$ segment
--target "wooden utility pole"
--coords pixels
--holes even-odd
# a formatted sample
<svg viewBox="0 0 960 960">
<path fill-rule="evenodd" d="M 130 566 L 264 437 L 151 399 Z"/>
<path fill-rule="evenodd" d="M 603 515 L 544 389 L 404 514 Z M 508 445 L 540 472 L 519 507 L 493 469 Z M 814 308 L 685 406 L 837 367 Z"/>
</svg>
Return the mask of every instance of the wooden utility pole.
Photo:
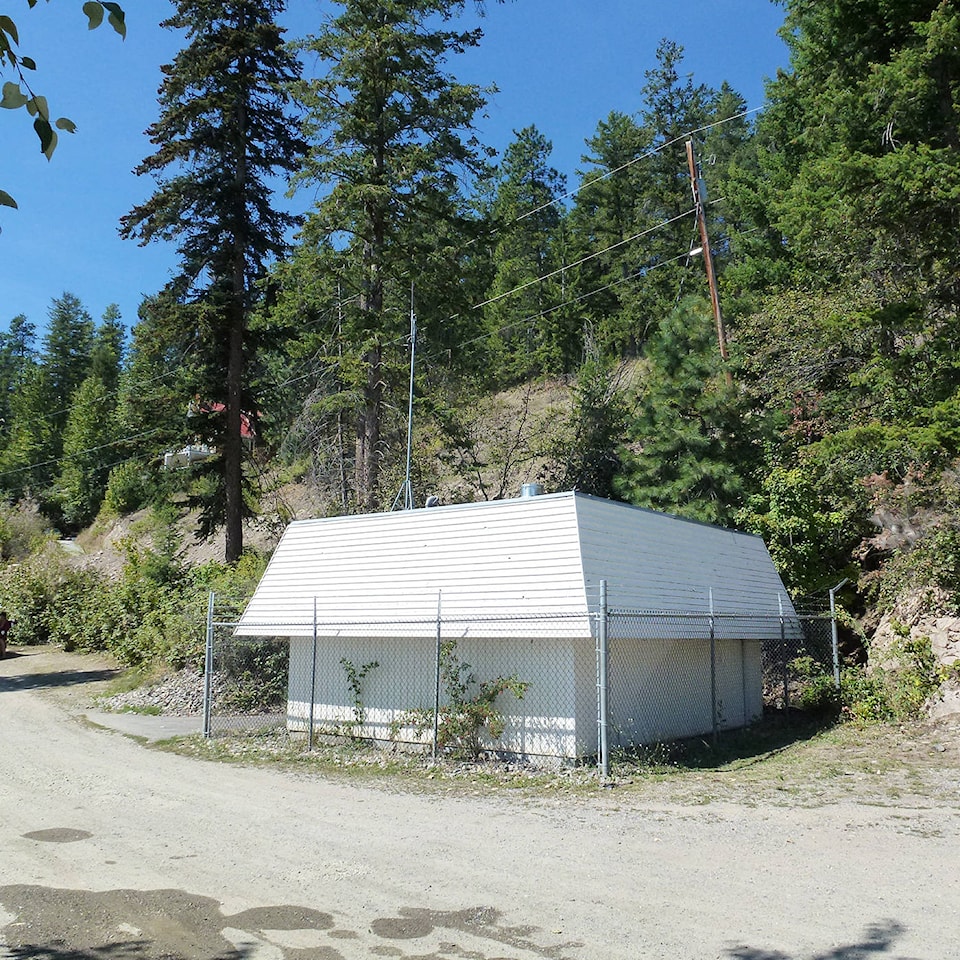
<svg viewBox="0 0 960 960">
<path fill-rule="evenodd" d="M 706 272 L 721 358 L 725 363 L 728 358 L 726 331 L 721 311 L 713 259 L 709 241 L 704 209 L 705 191 L 694 152 L 693 140 L 687 140 L 686 149 L 694 203 Z M 730 373 L 728 368 L 726 378 L 730 381 Z"/>
</svg>

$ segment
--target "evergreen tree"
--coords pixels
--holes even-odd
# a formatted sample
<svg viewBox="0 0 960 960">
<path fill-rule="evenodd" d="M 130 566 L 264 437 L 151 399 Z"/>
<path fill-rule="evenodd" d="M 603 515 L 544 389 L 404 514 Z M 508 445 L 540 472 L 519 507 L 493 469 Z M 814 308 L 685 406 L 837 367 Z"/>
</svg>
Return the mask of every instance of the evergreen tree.
<svg viewBox="0 0 960 960">
<path fill-rule="evenodd" d="M 750 130 L 741 116 L 744 101 L 726 84 L 717 91 L 681 74 L 683 48 L 665 39 L 657 48 L 657 66 L 646 73 L 641 110 L 633 117 L 615 113 L 600 124 L 583 159 L 590 166 L 583 172 L 570 224 L 578 270 L 576 290 L 604 348 L 634 354 L 683 295 L 706 288 L 699 262 L 686 254 L 700 243 L 693 207 L 686 141 L 693 139 L 696 154 L 712 161 L 704 178 L 715 179 L 717 169 L 725 170 L 741 152 Z M 718 214 L 708 206 L 709 228 L 722 264 L 728 247 Z"/>
<path fill-rule="evenodd" d="M 552 145 L 534 125 L 515 132 L 515 138 L 505 151 L 495 183 L 492 213 L 499 239 L 493 254 L 495 275 L 487 294 L 486 322 L 503 355 L 501 363 L 508 379 L 521 379 L 541 373 L 557 374 L 571 370 L 580 352 L 565 301 L 564 209 L 561 205 L 566 179 L 548 163 Z"/>
<path fill-rule="evenodd" d="M 258 401 L 251 393 L 249 321 L 268 262 L 286 249 L 286 236 L 295 219 L 271 205 L 269 178 L 296 170 L 304 148 L 291 123 L 286 89 L 299 73 L 298 61 L 286 50 L 275 19 L 284 7 L 282 0 L 178 0 L 175 13 L 162 25 L 185 31 L 188 44 L 164 70 L 160 95 L 161 117 L 147 132 L 158 149 L 137 168 L 137 174 L 153 174 L 160 184 L 152 197 L 123 218 L 123 235 L 145 242 L 155 239 L 177 239 L 181 265 L 167 301 L 183 307 L 169 311 L 170 342 L 181 349 L 193 338 L 196 347 L 189 355 L 180 350 L 200 405 L 209 413 L 196 422 L 217 450 L 216 475 L 202 495 L 203 531 L 223 523 L 226 530 L 226 560 L 236 562 L 242 551 L 242 520 L 245 512 L 242 427 L 245 418 L 258 413 Z"/>
<path fill-rule="evenodd" d="M 68 529 L 77 530 L 90 523 L 95 517 L 103 499 L 109 474 L 119 454 L 113 444 L 117 438 L 114 413 L 117 398 L 105 385 L 99 376 L 91 374 L 80 386 L 74 396 L 63 437 L 62 462 L 55 482 L 52 496 Z"/>
<path fill-rule="evenodd" d="M 595 134 L 586 140 L 587 152 L 581 158 L 587 169 L 578 171 L 581 183 L 570 217 L 573 257 L 576 261 L 585 260 L 575 271 L 577 291 L 588 296 L 580 308 L 596 330 L 599 345 L 619 351 L 634 350 L 646 321 L 635 312 L 636 300 L 630 293 L 630 282 L 636 282 L 637 278 L 629 247 L 630 238 L 637 232 L 637 213 L 644 191 L 642 162 L 638 162 L 652 142 L 652 133 L 627 114 L 614 112 L 598 124 Z"/>
<path fill-rule="evenodd" d="M 49 313 L 48 331 L 43 338 L 40 359 L 43 376 L 44 406 L 41 413 L 48 418 L 54 435 L 61 435 L 70 412 L 70 403 L 74 393 L 89 373 L 94 339 L 94 322 L 77 297 L 68 292 L 53 301 Z M 59 455 L 60 445 L 58 441 L 52 455 Z"/>
<path fill-rule="evenodd" d="M 0 456 L 0 486 L 10 499 L 15 501 L 30 495 L 41 501 L 45 494 L 55 466 L 55 446 L 49 417 L 45 415 L 48 391 L 43 368 L 36 365 L 27 367 L 10 401 L 9 424 L 6 443 Z"/>
<path fill-rule="evenodd" d="M 123 362 L 126 332 L 121 320 L 120 312 L 116 305 L 111 305 L 106 310 L 95 332 L 91 358 L 91 374 L 100 379 L 108 393 L 116 393 Z"/>
<path fill-rule="evenodd" d="M 27 320 L 25 315 L 21 314 L 11 319 L 8 331 L 0 335 L 0 448 L 5 444 L 11 425 L 11 402 L 32 368 L 36 365 L 35 335 L 35 326 Z"/>
<path fill-rule="evenodd" d="M 456 342 L 455 324 L 447 322 L 464 298 L 454 282 L 469 228 L 470 211 L 462 192 L 462 178 L 483 171 L 483 154 L 470 131 L 473 116 L 485 101 L 480 88 L 458 82 L 444 72 L 445 59 L 479 42 L 479 30 L 449 30 L 450 19 L 464 8 L 461 0 L 333 0 L 339 12 L 303 44 L 327 69 L 326 74 L 305 84 L 299 94 L 309 110 L 309 127 L 315 144 L 304 170 L 303 181 L 323 185 L 328 191 L 309 218 L 304 237 L 323 256 L 339 288 L 341 305 L 336 326 L 342 345 L 328 351 L 340 361 L 341 383 L 355 402 L 354 502 L 363 510 L 376 506 L 384 446 L 383 431 L 390 389 L 400 387 L 408 357 L 388 346 L 406 342 L 412 285 L 417 282 L 419 324 L 426 343 Z M 449 292 L 447 304 L 439 297 Z"/>
<path fill-rule="evenodd" d="M 645 352 L 647 367 L 627 429 L 628 442 L 622 451 L 623 465 L 613 484 L 620 497 L 634 504 L 719 524 L 731 523 L 752 487 L 758 451 L 736 387 L 731 387 L 722 372 L 710 315 L 700 300 L 686 299 L 671 313 L 648 342 Z"/>
</svg>

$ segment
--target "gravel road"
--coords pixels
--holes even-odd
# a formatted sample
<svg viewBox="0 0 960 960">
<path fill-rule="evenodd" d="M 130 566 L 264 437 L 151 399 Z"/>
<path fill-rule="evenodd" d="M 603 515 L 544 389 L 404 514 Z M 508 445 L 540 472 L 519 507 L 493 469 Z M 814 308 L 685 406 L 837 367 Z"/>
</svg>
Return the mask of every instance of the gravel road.
<svg viewBox="0 0 960 960">
<path fill-rule="evenodd" d="M 82 694 L 108 675 L 101 661 L 24 648 L 0 664 L 0 812 L 0 957 L 52 960 L 174 960 L 357 960 L 376 956 L 428 960 L 569 960 L 715 958 L 746 960 L 957 960 L 960 956 L 960 799 L 956 793 L 884 807 L 843 800 L 815 806 L 753 805 L 749 796 L 705 803 L 665 803 L 610 791 L 594 796 L 530 797 L 449 795 L 331 781 L 318 775 L 214 763 L 152 749 L 121 733 L 92 726 L 79 715 Z"/>
</svg>

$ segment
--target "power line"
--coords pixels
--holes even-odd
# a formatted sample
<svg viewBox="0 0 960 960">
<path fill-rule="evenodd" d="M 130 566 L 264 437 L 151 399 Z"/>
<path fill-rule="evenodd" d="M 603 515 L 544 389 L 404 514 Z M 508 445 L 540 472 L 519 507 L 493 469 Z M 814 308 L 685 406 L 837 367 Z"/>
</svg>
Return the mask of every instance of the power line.
<svg viewBox="0 0 960 960">
<path fill-rule="evenodd" d="M 577 267 L 609 252 L 666 227 L 695 213 L 695 207 L 686 211 L 609 246 L 556 269 L 544 275 L 523 283 L 512 289 L 469 307 L 471 311 L 481 309 L 534 285 L 550 279 L 555 276 Z"/>
</svg>

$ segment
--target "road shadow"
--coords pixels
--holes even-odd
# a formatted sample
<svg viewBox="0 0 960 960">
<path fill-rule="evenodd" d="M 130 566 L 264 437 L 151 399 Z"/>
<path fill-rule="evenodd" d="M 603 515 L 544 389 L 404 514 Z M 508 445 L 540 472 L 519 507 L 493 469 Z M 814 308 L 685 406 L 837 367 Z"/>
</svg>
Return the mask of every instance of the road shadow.
<svg viewBox="0 0 960 960">
<path fill-rule="evenodd" d="M 113 669 L 93 669 L 83 670 L 74 670 L 56 671 L 48 673 L 24 674 L 13 676 L 0 676 L 0 692 L 23 690 L 30 690 L 62 687 L 108 680 L 112 679 L 118 675 L 120 671 Z"/>
<path fill-rule="evenodd" d="M 48 888 L 35 885 L 0 886 L 0 956 L 14 960 L 241 960 L 248 957 L 271 957 L 280 960 L 344 960 L 345 955 L 417 960 L 457 957 L 475 960 L 502 960 L 506 954 L 517 960 L 571 960 L 571 951 L 583 946 L 579 941 L 558 941 L 534 926 L 510 926 L 496 909 L 483 906 L 453 911 L 437 911 L 420 908 L 400 908 L 396 914 L 346 926 L 338 924 L 332 913 L 300 905 L 267 905 L 229 914 L 216 899 L 175 889 L 147 890 L 120 889 L 93 891 Z"/>
<path fill-rule="evenodd" d="M 887 920 L 866 926 L 862 937 L 859 941 L 837 946 L 823 952 L 808 956 L 802 956 L 777 950 L 761 949 L 740 945 L 727 949 L 724 955 L 734 960 L 868 960 L 873 957 L 885 956 L 890 960 L 911 960 L 903 956 L 894 957 L 892 953 L 896 940 L 905 932 L 906 927 L 897 921 Z"/>
</svg>

